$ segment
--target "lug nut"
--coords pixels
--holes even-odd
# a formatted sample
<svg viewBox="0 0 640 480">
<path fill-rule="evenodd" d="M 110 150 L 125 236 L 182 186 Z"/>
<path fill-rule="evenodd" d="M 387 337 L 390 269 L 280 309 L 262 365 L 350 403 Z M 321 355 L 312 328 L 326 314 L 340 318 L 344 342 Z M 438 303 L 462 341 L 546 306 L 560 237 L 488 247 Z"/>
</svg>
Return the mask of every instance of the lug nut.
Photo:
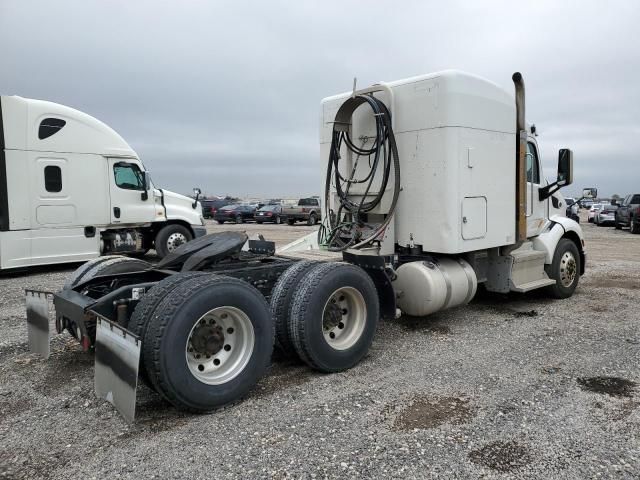
<svg viewBox="0 0 640 480">
<path fill-rule="evenodd" d="M 341 329 L 345 328 L 344 327 L 344 323 L 342 322 L 341 322 L 338 324 L 338 328 Z"/>
<path fill-rule="evenodd" d="M 226 351 L 230 351 L 231 350 L 231 346 L 228 344 L 227 343 L 224 347 L 225 352 Z"/>
<path fill-rule="evenodd" d="M 218 366 L 220 364 L 220 360 L 216 358 L 216 360 L 215 358 L 213 362 L 214 364 L 214 365 Z"/>
</svg>

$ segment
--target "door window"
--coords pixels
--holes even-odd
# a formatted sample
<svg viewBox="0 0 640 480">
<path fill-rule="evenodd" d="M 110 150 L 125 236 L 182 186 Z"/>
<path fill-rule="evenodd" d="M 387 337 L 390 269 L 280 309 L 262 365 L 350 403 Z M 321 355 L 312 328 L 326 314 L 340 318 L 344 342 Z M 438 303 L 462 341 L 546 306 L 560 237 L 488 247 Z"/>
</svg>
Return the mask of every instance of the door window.
<svg viewBox="0 0 640 480">
<path fill-rule="evenodd" d="M 537 151 L 535 145 L 531 142 L 527 143 L 526 167 L 527 177 L 527 181 L 536 184 L 540 184 L 539 165 Z"/>
<path fill-rule="evenodd" d="M 120 188 L 130 190 L 137 190 L 144 191 L 145 189 L 144 181 L 142 173 L 139 167 L 135 164 L 123 163 L 116 163 L 114 166 L 114 176 L 116 185 Z"/>
</svg>

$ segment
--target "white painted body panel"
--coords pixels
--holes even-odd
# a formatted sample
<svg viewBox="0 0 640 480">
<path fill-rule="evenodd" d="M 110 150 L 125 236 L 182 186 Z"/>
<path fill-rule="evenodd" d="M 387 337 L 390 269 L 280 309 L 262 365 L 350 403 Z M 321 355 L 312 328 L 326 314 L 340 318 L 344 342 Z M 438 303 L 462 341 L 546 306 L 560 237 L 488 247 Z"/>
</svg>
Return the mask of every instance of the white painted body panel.
<svg viewBox="0 0 640 480">
<path fill-rule="evenodd" d="M 428 252 L 453 254 L 514 244 L 515 240 L 515 105 L 513 97 L 496 85 L 476 76 L 454 71 L 446 71 L 387 84 L 393 92 L 393 100 L 385 93 L 376 94 L 390 106 L 399 154 L 402 187 L 394 220 L 395 242 L 403 246 L 415 243 Z M 325 173 L 335 113 L 349 93 L 322 100 L 321 149 L 322 171 Z M 353 114 L 352 139 L 373 136 L 373 120 L 366 106 L 362 106 Z M 390 190 L 380 208 L 383 213 L 391 199 Z M 361 193 L 355 186 L 353 194 Z"/>
</svg>

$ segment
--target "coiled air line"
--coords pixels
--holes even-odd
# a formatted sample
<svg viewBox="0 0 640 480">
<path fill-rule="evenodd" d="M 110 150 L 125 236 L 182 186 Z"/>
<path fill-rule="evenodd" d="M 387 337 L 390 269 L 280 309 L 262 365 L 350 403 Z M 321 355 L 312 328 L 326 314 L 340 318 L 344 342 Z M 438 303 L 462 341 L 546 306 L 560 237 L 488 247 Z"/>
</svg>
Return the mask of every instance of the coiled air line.
<svg viewBox="0 0 640 480">
<path fill-rule="evenodd" d="M 393 218 L 400 190 L 400 168 L 397 147 L 392 127 L 391 115 L 385 104 L 371 94 L 352 96 L 343 103 L 336 114 L 332 135 L 325 185 L 324 200 L 324 218 L 318 234 L 318 243 L 331 251 L 342 251 L 348 248 L 360 248 L 381 241 L 385 230 Z M 349 133 L 354 111 L 364 103 L 369 104 L 375 119 L 376 135 L 372 148 L 365 148 L 366 137 L 360 147 L 356 146 Z M 381 202 L 389 181 L 392 164 L 394 169 L 393 199 L 383 222 L 379 224 L 373 224 L 367 221 L 367 214 L 376 208 Z M 355 154 L 355 161 L 347 178 L 343 176 L 339 168 L 341 157 L 340 152 L 343 142 L 350 153 Z M 362 178 L 354 178 L 361 157 L 368 157 L 369 172 Z M 366 201 L 380 169 L 382 177 L 379 188 L 373 199 Z M 359 201 L 353 200 L 361 194 L 350 194 L 350 188 L 356 184 L 362 184 L 366 186 Z M 338 203 L 337 212 L 330 208 L 331 186 L 335 187 Z"/>
</svg>

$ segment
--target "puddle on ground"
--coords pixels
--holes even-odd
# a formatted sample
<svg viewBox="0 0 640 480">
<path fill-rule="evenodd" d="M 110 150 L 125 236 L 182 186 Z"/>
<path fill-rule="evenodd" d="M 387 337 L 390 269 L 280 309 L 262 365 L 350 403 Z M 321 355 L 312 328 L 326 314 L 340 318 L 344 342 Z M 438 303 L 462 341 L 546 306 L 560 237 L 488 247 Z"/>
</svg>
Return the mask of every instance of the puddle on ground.
<svg viewBox="0 0 640 480">
<path fill-rule="evenodd" d="M 467 399 L 455 397 L 425 397 L 417 396 L 408 400 L 408 406 L 396 404 L 385 410 L 398 412 L 393 425 L 394 430 L 407 431 L 411 431 L 414 429 L 425 429 L 434 428 L 446 423 L 456 425 L 468 422 L 474 415 Z"/>
<path fill-rule="evenodd" d="M 497 441 L 486 445 L 483 447 L 472 451 L 467 455 L 472 462 L 503 473 L 511 472 L 530 464 L 531 462 L 531 455 L 528 448 L 514 441 L 505 442 Z"/>
<path fill-rule="evenodd" d="M 635 391 L 637 385 L 635 382 L 625 379 L 616 377 L 597 376 L 599 377 L 587 377 L 577 378 L 577 382 L 582 390 L 602 394 L 606 394 L 615 397 L 631 397 Z"/>
</svg>

